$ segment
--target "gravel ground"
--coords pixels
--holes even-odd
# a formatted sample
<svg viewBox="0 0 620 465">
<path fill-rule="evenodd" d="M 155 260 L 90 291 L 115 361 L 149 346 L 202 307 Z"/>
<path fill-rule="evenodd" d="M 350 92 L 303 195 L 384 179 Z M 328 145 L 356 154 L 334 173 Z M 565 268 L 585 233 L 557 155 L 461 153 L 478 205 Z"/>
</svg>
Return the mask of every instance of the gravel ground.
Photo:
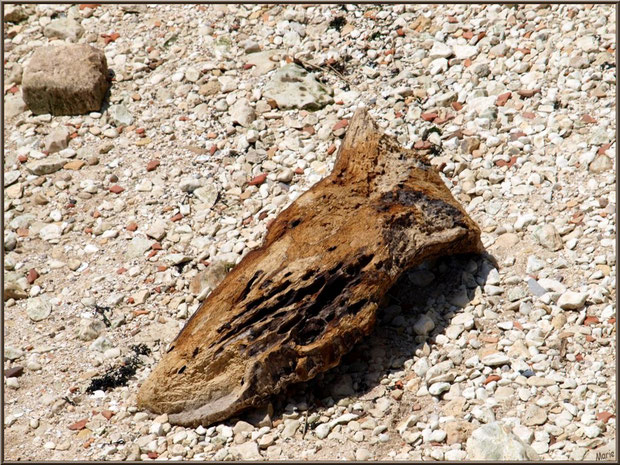
<svg viewBox="0 0 620 465">
<path fill-rule="evenodd" d="M 40 5 L 5 9 L 4 270 L 4 382 L 5 460 L 263 459 L 464 460 L 500 453 L 515 459 L 536 453 L 543 460 L 615 459 L 616 392 L 615 123 L 615 9 L 612 5 L 304 6 L 215 6 Z M 135 408 L 136 391 L 181 327 L 227 270 L 260 243 L 270 220 L 331 170 L 347 122 L 358 105 L 365 105 L 383 128 L 406 146 L 432 146 L 445 181 L 481 227 L 488 255 L 440 259 L 412 271 L 395 287 L 374 333 L 335 369 L 274 399 L 271 405 L 222 424 L 191 429 L 174 426 Z M 61 40 L 87 43 L 103 50 L 115 76 L 108 101 L 101 112 L 77 117 L 30 114 L 21 100 L 21 71 L 37 47 Z M 303 97 L 289 89 L 288 103 L 273 90 L 280 68 L 295 60 L 316 75 L 301 71 L 308 84 L 327 90 Z M 125 384 L 109 390 L 90 382 L 123 363 L 138 370 Z"/>
</svg>

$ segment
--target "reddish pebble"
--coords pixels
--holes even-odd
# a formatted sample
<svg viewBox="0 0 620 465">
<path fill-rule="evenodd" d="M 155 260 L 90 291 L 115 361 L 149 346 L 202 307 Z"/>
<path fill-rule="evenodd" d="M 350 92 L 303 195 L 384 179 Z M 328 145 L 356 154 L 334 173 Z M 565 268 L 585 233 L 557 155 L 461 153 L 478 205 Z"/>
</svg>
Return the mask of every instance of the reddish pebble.
<svg viewBox="0 0 620 465">
<path fill-rule="evenodd" d="M 607 320 L 609 321 L 606 321 L 610 324 L 615 324 L 616 320 L 616 318 L 613 318 L 613 317 Z"/>
<path fill-rule="evenodd" d="M 471 31 L 465 31 L 467 32 L 463 32 L 462 37 L 468 40 L 472 38 L 473 36 L 473 32 Z"/>
<path fill-rule="evenodd" d="M 403 37 L 401 36 L 405 36 L 405 32 L 403 28 L 399 28 L 396 32 L 397 32 L 397 35 Z"/>
<path fill-rule="evenodd" d="M 87 423 L 88 423 L 88 419 L 83 419 L 73 424 L 68 427 L 71 431 L 72 430 L 78 431 L 84 429 Z"/>
<path fill-rule="evenodd" d="M 335 104 L 339 105 L 343 105 L 344 103 L 344 101 L 340 100 L 338 101 L 336 101 Z"/>
<path fill-rule="evenodd" d="M 147 256 L 147 258 L 151 258 L 155 256 L 158 252 L 157 250 L 152 250 Z"/>
<path fill-rule="evenodd" d="M 29 284 L 33 284 L 40 275 L 39 274 L 34 268 L 33 268 L 29 270 L 26 277 Z"/>
<path fill-rule="evenodd" d="M 583 361 L 583 355 L 579 353 L 575 355 L 575 359 L 579 362 Z"/>
<path fill-rule="evenodd" d="M 133 222 L 126 226 L 126 230 L 133 232 L 137 230 L 138 229 L 138 225 L 134 222 Z"/>
<path fill-rule="evenodd" d="M 93 232 L 93 228 L 88 227 L 84 229 L 84 232 L 87 234 L 92 234 Z"/>
<path fill-rule="evenodd" d="M 127 300 L 128 303 L 131 304 L 135 303 L 135 301 L 133 297 L 129 297 Z"/>
<path fill-rule="evenodd" d="M 95 210 L 92 214 L 93 218 L 98 218 L 102 215 L 101 214 L 99 211 Z"/>
<path fill-rule="evenodd" d="M 483 383 L 485 385 L 490 383 L 494 381 L 498 381 L 502 378 L 500 376 L 496 375 L 489 375 L 485 380 Z"/>
<path fill-rule="evenodd" d="M 294 170 L 294 173 L 300 175 L 304 173 L 304 170 L 301 168 L 299 167 Z"/>
<path fill-rule="evenodd" d="M 153 160 L 149 162 L 146 167 L 147 172 L 153 171 L 154 170 L 160 165 L 160 161 L 158 160 Z"/>
<path fill-rule="evenodd" d="M 583 324 L 586 326 L 595 325 L 593 324 L 599 323 L 599 319 L 595 316 L 587 316 L 584 320 Z"/>
<path fill-rule="evenodd" d="M 256 65 L 252 63 L 248 63 L 243 66 L 244 71 L 245 70 L 246 70 L 250 69 Z"/>
<path fill-rule="evenodd" d="M 113 185 L 115 186 L 110 187 L 109 191 L 115 194 L 119 194 L 124 191 L 124 190 L 125 189 L 118 185 Z"/>
<path fill-rule="evenodd" d="M 144 134 L 145 130 L 144 128 L 137 128 L 136 130 L 135 128 L 135 133 L 138 134 Z"/>
<path fill-rule="evenodd" d="M 110 420 L 110 419 L 115 413 L 109 410 L 104 410 L 100 413 L 108 420 Z"/>
<path fill-rule="evenodd" d="M 467 67 L 471 66 L 472 62 L 472 60 L 468 58 L 464 60 L 463 64 L 466 68 Z"/>
<path fill-rule="evenodd" d="M 463 107 L 462 103 L 458 102 L 453 102 L 451 105 L 454 110 L 456 111 L 460 111 Z"/>
<path fill-rule="evenodd" d="M 262 220 L 266 218 L 267 217 L 267 213 L 265 212 L 261 212 L 259 215 L 259 220 Z"/>
<path fill-rule="evenodd" d="M 180 213 L 178 213 L 172 217 L 171 220 L 171 221 L 175 222 L 180 221 L 183 217 L 184 216 Z"/>
<path fill-rule="evenodd" d="M 611 146 L 613 144 L 605 144 L 599 148 L 597 152 L 597 154 L 601 155 L 605 153 Z"/>
<path fill-rule="evenodd" d="M 328 149 L 327 152 L 328 155 L 330 155 L 336 151 L 336 146 L 332 144 Z"/>
<path fill-rule="evenodd" d="M 303 131 L 310 135 L 314 135 L 315 133 L 315 128 L 311 125 L 306 125 L 305 127 L 304 125 Z"/>
<path fill-rule="evenodd" d="M 585 338 L 587 342 L 593 342 L 595 341 L 594 337 L 593 337 L 590 335 L 586 335 Z"/>
<path fill-rule="evenodd" d="M 596 414 L 596 419 L 605 423 L 607 423 L 610 418 L 615 418 L 615 415 L 609 412 L 600 412 Z"/>
<path fill-rule="evenodd" d="M 267 180 L 267 175 L 266 173 L 262 173 L 255 177 L 247 183 L 250 185 L 260 185 L 265 182 L 266 178 Z"/>
<path fill-rule="evenodd" d="M 147 452 L 147 455 L 149 459 L 153 459 L 153 460 L 158 458 L 158 456 L 159 456 L 157 452 Z"/>
<path fill-rule="evenodd" d="M 587 114 L 584 114 L 582 117 L 582 121 L 586 123 L 593 124 L 591 123 L 596 123 L 596 121 L 594 118 Z"/>
<path fill-rule="evenodd" d="M 160 243 L 159 242 L 155 242 L 151 247 L 152 250 L 162 250 L 162 247 Z"/>
<path fill-rule="evenodd" d="M 536 115 L 534 114 L 536 113 L 529 112 L 525 112 L 522 114 L 524 118 L 529 119 L 534 119 Z"/>
<path fill-rule="evenodd" d="M 342 119 L 334 125 L 332 129 L 333 131 L 337 131 L 339 129 L 344 128 L 348 126 L 348 120 L 346 119 Z"/>
<path fill-rule="evenodd" d="M 511 92 L 507 92 L 503 94 L 501 94 L 497 97 L 496 104 L 498 106 L 504 106 L 506 103 L 511 97 L 512 93 Z"/>
<path fill-rule="evenodd" d="M 214 144 L 209 150 L 210 155 L 213 155 L 217 150 L 217 148 Z"/>
<path fill-rule="evenodd" d="M 514 327 L 520 330 L 523 330 L 523 328 L 521 324 L 517 321 L 514 321 L 513 324 Z"/>
<path fill-rule="evenodd" d="M 421 116 L 422 119 L 426 121 L 432 121 L 439 116 L 438 115 L 437 113 L 422 113 Z"/>
<path fill-rule="evenodd" d="M 27 162 L 28 158 L 26 155 L 22 155 L 18 156 L 18 160 L 20 163 L 24 163 Z"/>
<path fill-rule="evenodd" d="M 126 268 L 122 267 L 120 268 L 115 272 L 118 274 L 122 274 L 126 272 L 127 270 Z"/>
<path fill-rule="evenodd" d="M 157 268 L 158 271 L 161 272 L 165 271 L 169 268 L 167 266 L 163 265 L 159 265 Z"/>
</svg>

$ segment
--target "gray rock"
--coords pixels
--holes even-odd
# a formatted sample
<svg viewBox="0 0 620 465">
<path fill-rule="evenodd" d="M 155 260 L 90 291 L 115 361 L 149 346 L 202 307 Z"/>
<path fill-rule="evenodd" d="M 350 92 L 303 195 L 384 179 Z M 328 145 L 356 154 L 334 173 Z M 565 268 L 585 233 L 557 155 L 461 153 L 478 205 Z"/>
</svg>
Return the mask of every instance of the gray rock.
<svg viewBox="0 0 620 465">
<path fill-rule="evenodd" d="M 531 447 L 524 443 L 499 422 L 494 422 L 485 425 L 475 430 L 467 441 L 467 451 L 469 460 L 492 460 L 496 461 L 509 460 L 538 460 L 538 455 Z"/>
<path fill-rule="evenodd" d="M 590 164 L 588 168 L 590 172 L 597 174 L 611 171 L 613 168 L 613 160 L 606 155 L 602 154 L 597 156 Z"/>
<path fill-rule="evenodd" d="M 47 297 L 42 296 L 40 297 L 35 297 L 28 300 L 26 307 L 26 311 L 28 316 L 31 320 L 36 322 L 41 321 L 49 317 L 51 313 L 52 309 L 52 305 Z"/>
<path fill-rule="evenodd" d="M 90 344 L 89 349 L 92 351 L 102 352 L 102 353 L 109 349 L 113 348 L 113 344 L 104 336 L 99 336 L 94 342 Z"/>
<path fill-rule="evenodd" d="M 96 339 L 105 329 L 105 325 L 102 320 L 90 319 L 82 319 L 80 322 L 80 327 L 78 333 L 78 338 L 83 341 L 90 341 Z"/>
<path fill-rule="evenodd" d="M 16 182 L 19 178 L 21 174 L 22 173 L 18 170 L 13 170 L 4 173 L 4 186 L 6 187 L 11 185 Z"/>
<path fill-rule="evenodd" d="M 12 346 L 5 346 L 4 349 L 4 358 L 12 361 L 16 360 L 20 358 L 24 355 L 24 352 L 21 350 Z"/>
<path fill-rule="evenodd" d="M 52 243 L 57 243 L 62 235 L 62 230 L 60 226 L 55 224 L 48 224 L 40 229 L 39 235 L 41 239 Z"/>
<path fill-rule="evenodd" d="M 83 44 L 52 46 L 43 47 L 36 49 L 24 70 L 22 86 L 24 100 L 33 114 L 72 115 L 78 115 L 100 110 L 104 96 L 109 87 L 107 63 L 103 52 L 88 45 Z"/>
<path fill-rule="evenodd" d="M 454 53 L 451 47 L 441 42 L 435 41 L 429 53 L 429 57 L 433 59 L 438 58 L 447 58 L 449 57 Z"/>
<path fill-rule="evenodd" d="M 411 283 L 415 286 L 422 287 L 430 285 L 435 279 L 435 275 L 431 271 L 425 270 L 417 270 L 409 273 L 408 277 Z"/>
<path fill-rule="evenodd" d="M 58 152 L 67 148 L 69 140 L 70 133 L 67 128 L 63 126 L 59 126 L 51 130 L 49 134 L 44 138 L 44 147 L 47 152 L 52 153 Z"/>
<path fill-rule="evenodd" d="M 254 460 L 262 458 L 257 443 L 253 441 L 249 441 L 242 444 L 234 445 L 229 448 L 230 454 L 235 458 L 242 460 Z"/>
<path fill-rule="evenodd" d="M 67 162 L 67 160 L 57 156 L 54 156 L 30 162 L 26 164 L 26 169 L 31 173 L 37 175 L 45 175 L 53 173 L 61 169 Z"/>
<path fill-rule="evenodd" d="M 179 183 L 179 187 L 181 191 L 190 193 L 202 186 L 202 181 L 193 177 L 186 177 L 181 179 Z"/>
<path fill-rule="evenodd" d="M 562 239 L 560 235 L 556 229 L 552 224 L 546 224 L 534 230 L 534 236 L 540 245 L 550 250 L 555 251 L 562 249 L 563 245 Z"/>
<path fill-rule="evenodd" d="M 9 233 L 5 233 L 4 242 L 4 247 L 6 251 L 10 251 L 15 249 L 17 245 L 17 235 L 13 232 L 7 232 Z"/>
<path fill-rule="evenodd" d="M 448 302 L 453 305 L 462 308 L 466 307 L 470 301 L 466 288 L 462 286 L 459 291 L 453 294 L 448 298 Z"/>
<path fill-rule="evenodd" d="M 155 241 L 142 237 L 138 236 L 134 236 L 130 242 L 129 246 L 127 248 L 126 254 L 128 258 L 137 258 L 143 256 L 145 252 L 151 248 Z"/>
<path fill-rule="evenodd" d="M 547 291 L 535 280 L 531 278 L 530 277 L 527 281 L 528 287 L 531 293 L 538 297 L 539 297 L 547 293 Z"/>
<path fill-rule="evenodd" d="M 271 80 L 265 87 L 263 94 L 266 98 L 275 100 L 279 109 L 287 109 L 296 108 L 310 110 L 317 110 L 328 104 L 333 102 L 332 96 L 332 90 L 317 81 L 314 76 L 295 64 L 289 64 L 279 69 L 274 75 Z"/>
<path fill-rule="evenodd" d="M 545 423 L 547 419 L 547 415 L 544 409 L 536 405 L 529 405 L 524 414 L 523 420 L 523 424 L 527 426 L 541 425 Z"/>
<path fill-rule="evenodd" d="M 293 419 L 289 420 L 285 420 L 285 425 L 281 435 L 282 438 L 289 438 L 294 437 L 295 434 L 299 428 L 301 424 L 300 420 L 296 419 Z"/>
<path fill-rule="evenodd" d="M 219 194 L 218 187 L 214 184 L 210 184 L 198 188 L 193 191 L 193 195 L 197 197 L 201 201 L 205 208 L 210 208 L 214 206 L 217 201 Z"/>
<path fill-rule="evenodd" d="M 567 310 L 577 310 L 583 307 L 588 296 L 584 293 L 574 292 L 569 290 L 563 293 L 558 300 L 558 304 L 562 309 Z"/>
<path fill-rule="evenodd" d="M 237 123 L 244 127 L 249 126 L 256 118 L 256 114 L 253 107 L 252 107 L 247 99 L 243 98 L 236 101 L 229 109 L 229 113 L 232 119 L 233 123 Z"/>
<path fill-rule="evenodd" d="M 259 52 L 247 54 L 244 58 L 246 64 L 254 65 L 252 68 L 252 76 L 260 76 L 265 74 L 271 71 L 277 67 L 277 63 L 270 58 L 279 52 L 276 50 L 268 50 L 266 51 Z"/>
<path fill-rule="evenodd" d="M 84 34 L 84 29 L 80 24 L 73 20 L 65 17 L 61 17 L 51 21 L 44 29 L 44 36 L 50 38 L 57 38 L 63 40 L 69 39 L 70 41 L 75 42 Z"/>
<path fill-rule="evenodd" d="M 7 119 L 13 118 L 24 112 L 27 108 L 27 106 L 23 99 L 21 94 L 10 94 L 5 97 L 4 104 L 4 114 Z"/>
<path fill-rule="evenodd" d="M 114 123 L 118 126 L 125 125 L 123 126 L 128 126 L 132 124 L 134 120 L 133 116 L 131 114 L 125 105 L 121 104 L 111 105 L 108 109 L 108 114 Z"/>
<path fill-rule="evenodd" d="M 162 220 L 158 220 L 152 224 L 150 228 L 146 231 L 146 235 L 156 240 L 157 241 L 161 241 L 166 235 L 167 223 Z"/>
<path fill-rule="evenodd" d="M 413 327 L 415 333 L 419 335 L 423 335 L 425 336 L 429 334 L 435 327 L 435 323 L 427 314 L 423 314 L 417 320 Z"/>
<path fill-rule="evenodd" d="M 510 362 L 510 358 L 506 354 L 499 352 L 490 354 L 481 359 L 481 363 L 487 366 L 499 366 L 507 364 Z"/>
</svg>

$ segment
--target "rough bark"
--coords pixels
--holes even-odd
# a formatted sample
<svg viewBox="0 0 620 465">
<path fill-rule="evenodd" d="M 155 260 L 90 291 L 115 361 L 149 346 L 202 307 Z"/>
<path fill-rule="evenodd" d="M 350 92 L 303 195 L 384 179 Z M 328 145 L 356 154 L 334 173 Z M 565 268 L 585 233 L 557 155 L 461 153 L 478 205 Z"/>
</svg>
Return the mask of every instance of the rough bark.
<svg viewBox="0 0 620 465">
<path fill-rule="evenodd" d="M 372 330 L 377 312 L 386 293 L 405 270 L 430 258 L 449 254 L 481 252 L 480 230 L 454 198 L 430 163 L 425 152 L 404 149 L 391 137 L 382 134 L 365 110 L 358 110 L 352 119 L 332 173 L 300 197 L 277 217 L 269 229 L 263 245 L 246 256 L 208 297 L 180 333 L 139 391 L 138 405 L 155 413 L 168 413 L 170 422 L 185 425 L 205 425 L 228 418 L 251 406 L 256 406 L 291 383 L 305 381 L 338 364 L 342 356 Z"/>
</svg>

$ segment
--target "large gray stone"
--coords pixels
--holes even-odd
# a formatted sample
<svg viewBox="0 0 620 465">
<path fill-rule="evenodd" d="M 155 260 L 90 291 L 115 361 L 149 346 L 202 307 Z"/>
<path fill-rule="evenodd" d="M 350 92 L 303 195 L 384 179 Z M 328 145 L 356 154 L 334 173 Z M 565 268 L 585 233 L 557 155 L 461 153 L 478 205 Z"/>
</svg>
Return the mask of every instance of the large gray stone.
<svg viewBox="0 0 620 465">
<path fill-rule="evenodd" d="M 538 460 L 538 455 L 530 446 L 524 443 L 515 435 L 499 422 L 494 422 L 485 425 L 475 430 L 467 442 L 467 451 L 469 460 L 492 460 L 496 461 L 509 460 Z"/>
<path fill-rule="evenodd" d="M 29 299 L 27 303 L 26 311 L 28 315 L 31 320 L 37 322 L 46 319 L 51 313 L 52 309 L 52 305 L 47 297 L 42 296 Z"/>
<path fill-rule="evenodd" d="M 332 95 L 333 91 L 329 88 L 317 81 L 314 76 L 302 68 L 294 64 L 289 64 L 279 69 L 274 75 L 269 83 L 265 87 L 263 94 L 266 98 L 275 100 L 277 106 L 281 109 L 287 109 L 296 108 L 310 110 L 317 110 L 328 104 L 333 102 Z"/>
<path fill-rule="evenodd" d="M 33 114 L 72 115 L 78 115 L 100 110 L 105 94 L 109 87 L 107 63 L 103 52 L 88 45 L 74 45 L 50 46 L 38 48 L 33 54 L 28 64 L 24 70 L 22 82 L 23 98 Z"/>
<path fill-rule="evenodd" d="M 84 28 L 74 20 L 65 17 L 52 20 L 44 29 L 44 36 L 50 38 L 57 38 L 63 40 L 69 39 L 70 41 L 75 42 L 84 34 Z"/>
<path fill-rule="evenodd" d="M 67 160 L 57 156 L 53 156 L 55 157 L 50 157 L 39 160 L 33 161 L 26 164 L 26 169 L 31 173 L 37 175 L 44 175 L 53 173 L 61 169 L 67 162 Z"/>
</svg>

